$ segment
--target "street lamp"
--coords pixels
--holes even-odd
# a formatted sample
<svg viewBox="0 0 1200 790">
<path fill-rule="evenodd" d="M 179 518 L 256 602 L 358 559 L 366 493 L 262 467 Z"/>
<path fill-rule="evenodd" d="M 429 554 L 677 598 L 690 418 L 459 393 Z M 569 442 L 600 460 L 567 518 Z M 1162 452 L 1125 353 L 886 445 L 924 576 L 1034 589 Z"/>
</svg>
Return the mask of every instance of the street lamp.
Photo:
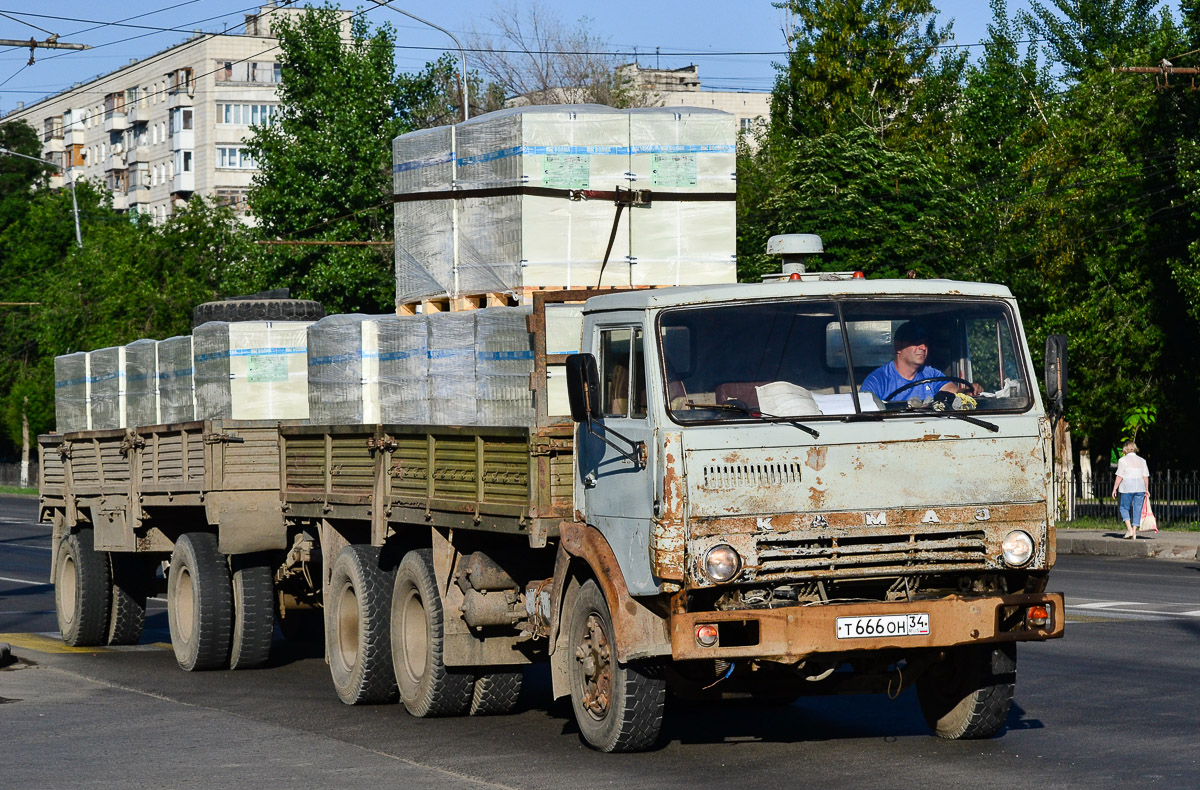
<svg viewBox="0 0 1200 790">
<path fill-rule="evenodd" d="M 65 177 L 67 174 L 67 169 L 61 165 L 49 161 L 19 153 L 5 148 L 0 148 L 0 154 L 14 156 L 31 160 L 47 166 L 53 167 L 63 171 Z M 70 183 L 72 191 L 72 198 L 74 218 L 75 232 L 78 247 L 82 249 L 82 243 L 75 186 L 75 179 L 71 178 Z"/>
<path fill-rule="evenodd" d="M 434 28 L 444 33 L 454 41 L 460 53 L 460 70 L 461 96 L 463 111 L 463 121 L 469 120 L 469 93 L 466 74 L 465 52 L 459 40 L 446 29 L 406 11 L 402 10 L 391 5 L 391 0 L 373 0 L 376 4 L 382 6 Z"/>
</svg>

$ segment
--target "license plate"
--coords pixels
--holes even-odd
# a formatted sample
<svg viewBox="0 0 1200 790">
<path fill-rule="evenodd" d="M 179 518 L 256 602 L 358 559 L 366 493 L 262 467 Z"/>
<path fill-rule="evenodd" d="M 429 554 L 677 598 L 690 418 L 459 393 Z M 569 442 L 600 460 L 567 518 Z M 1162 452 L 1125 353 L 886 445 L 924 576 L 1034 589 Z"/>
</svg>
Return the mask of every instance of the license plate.
<svg viewBox="0 0 1200 790">
<path fill-rule="evenodd" d="M 868 638 L 902 636 L 928 635 L 930 631 L 929 615 L 925 613 L 871 616 L 842 617 L 836 618 L 836 635 L 838 639 Z"/>
</svg>

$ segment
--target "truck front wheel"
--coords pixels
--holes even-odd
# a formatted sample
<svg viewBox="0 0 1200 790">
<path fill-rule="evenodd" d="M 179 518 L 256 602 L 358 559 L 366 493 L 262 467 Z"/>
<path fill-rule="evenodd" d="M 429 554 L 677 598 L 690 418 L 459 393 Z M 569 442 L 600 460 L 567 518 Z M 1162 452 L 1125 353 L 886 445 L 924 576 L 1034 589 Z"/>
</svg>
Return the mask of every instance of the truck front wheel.
<svg viewBox="0 0 1200 790">
<path fill-rule="evenodd" d="M 339 699 L 350 705 L 392 702 L 396 694 L 396 681 L 392 668 L 389 628 L 389 611 L 393 574 L 380 566 L 380 548 L 362 545 L 349 545 L 339 553 L 332 568 L 326 612 L 326 642 L 331 676 Z"/>
<path fill-rule="evenodd" d="M 396 678 L 402 703 L 411 715 L 419 717 L 452 716 L 466 713 L 471 703 L 474 686 L 474 675 L 448 669 L 444 662 L 444 612 L 433 566 L 431 549 L 409 551 L 399 565 L 392 597 L 391 645 Z"/>
<path fill-rule="evenodd" d="M 226 558 L 219 552 L 217 536 L 209 533 L 194 532 L 184 534 L 177 540 L 172 554 L 168 579 L 168 619 L 172 645 L 179 666 L 186 671 L 220 669 L 226 666 L 230 655 L 232 624 L 231 582 Z"/>
<path fill-rule="evenodd" d="M 1016 644 L 1009 643 L 1001 645 L 973 645 L 951 649 L 944 660 L 928 668 L 917 681 L 917 695 L 925 719 L 936 735 L 948 739 L 979 739 L 992 737 L 1003 728 L 1010 709 L 1015 686 L 1016 664 Z"/>
<path fill-rule="evenodd" d="M 617 660 L 615 635 L 607 602 L 596 583 L 590 579 L 580 589 L 575 598 L 568 621 L 570 690 L 573 710 L 583 739 L 592 747 L 603 752 L 629 752 L 646 750 L 655 743 L 662 727 L 666 693 L 665 679 L 647 668 L 633 664 L 622 664 Z"/>
<path fill-rule="evenodd" d="M 66 644 L 73 646 L 92 646 L 104 644 L 107 636 L 112 591 L 109 564 L 106 554 L 94 550 L 93 535 L 91 529 L 77 529 L 65 535 L 59 548 L 54 573 L 56 609 L 59 629 Z"/>
</svg>

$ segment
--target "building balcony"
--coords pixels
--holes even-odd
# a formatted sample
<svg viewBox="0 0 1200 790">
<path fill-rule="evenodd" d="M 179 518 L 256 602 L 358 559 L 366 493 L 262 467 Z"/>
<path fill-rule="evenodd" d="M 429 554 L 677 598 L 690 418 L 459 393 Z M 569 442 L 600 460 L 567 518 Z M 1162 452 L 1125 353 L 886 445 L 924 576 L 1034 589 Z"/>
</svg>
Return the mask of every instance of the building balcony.
<svg viewBox="0 0 1200 790">
<path fill-rule="evenodd" d="M 140 157 L 142 156 L 142 149 L 136 146 L 129 149 L 125 154 L 125 158 L 128 165 L 132 165 L 140 161 Z"/>
<path fill-rule="evenodd" d="M 171 191 L 173 194 L 194 192 L 194 182 L 195 184 L 194 172 L 183 172 L 175 175 L 171 182 Z"/>
<path fill-rule="evenodd" d="M 167 98 L 167 110 L 179 107 L 193 107 L 193 97 L 188 94 L 185 90 L 179 90 L 175 92 L 169 92 Z"/>
<path fill-rule="evenodd" d="M 85 145 L 85 130 L 81 127 L 67 130 L 64 135 L 64 145 Z"/>
<path fill-rule="evenodd" d="M 145 183 L 130 183 L 127 190 L 129 202 L 134 203 L 147 200 L 151 186 Z"/>
<path fill-rule="evenodd" d="M 112 206 L 114 210 L 122 211 L 127 209 L 129 204 L 126 194 L 122 192 L 112 192 Z"/>
<path fill-rule="evenodd" d="M 173 151 L 194 149 L 194 130 L 177 130 L 171 137 L 171 147 Z"/>
<path fill-rule="evenodd" d="M 119 170 L 123 170 L 127 169 L 126 157 L 122 151 L 108 155 L 105 165 L 105 171 Z"/>
<path fill-rule="evenodd" d="M 126 114 L 127 120 L 130 125 L 147 122 L 149 119 L 149 108 L 135 105 L 128 110 Z"/>
<path fill-rule="evenodd" d="M 53 153 L 62 152 L 65 148 L 63 137 L 59 136 L 45 141 L 43 151 L 49 153 Z"/>
<path fill-rule="evenodd" d="M 106 113 L 103 129 L 107 133 L 124 131 L 130 126 L 125 112 L 116 112 Z"/>
<path fill-rule="evenodd" d="M 48 176 L 48 185 L 50 189 L 60 189 L 67 183 L 62 174 L 58 173 Z"/>
<path fill-rule="evenodd" d="M 85 168 L 81 165 L 76 165 L 69 168 L 66 174 L 66 183 L 69 184 L 73 181 L 83 180 L 85 177 Z"/>
</svg>

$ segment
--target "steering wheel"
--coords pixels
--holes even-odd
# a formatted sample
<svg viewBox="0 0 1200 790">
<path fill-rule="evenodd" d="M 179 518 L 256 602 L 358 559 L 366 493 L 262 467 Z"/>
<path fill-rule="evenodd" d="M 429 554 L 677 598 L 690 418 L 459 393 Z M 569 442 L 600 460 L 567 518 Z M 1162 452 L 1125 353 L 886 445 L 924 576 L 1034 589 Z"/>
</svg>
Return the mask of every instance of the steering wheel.
<svg viewBox="0 0 1200 790">
<path fill-rule="evenodd" d="M 915 380 L 907 383 L 898 388 L 882 399 L 885 401 L 890 401 L 898 394 L 918 385 L 933 382 L 943 381 L 946 382 L 956 382 L 971 387 L 973 383 L 963 378 L 952 376 L 941 376 Z"/>
</svg>

